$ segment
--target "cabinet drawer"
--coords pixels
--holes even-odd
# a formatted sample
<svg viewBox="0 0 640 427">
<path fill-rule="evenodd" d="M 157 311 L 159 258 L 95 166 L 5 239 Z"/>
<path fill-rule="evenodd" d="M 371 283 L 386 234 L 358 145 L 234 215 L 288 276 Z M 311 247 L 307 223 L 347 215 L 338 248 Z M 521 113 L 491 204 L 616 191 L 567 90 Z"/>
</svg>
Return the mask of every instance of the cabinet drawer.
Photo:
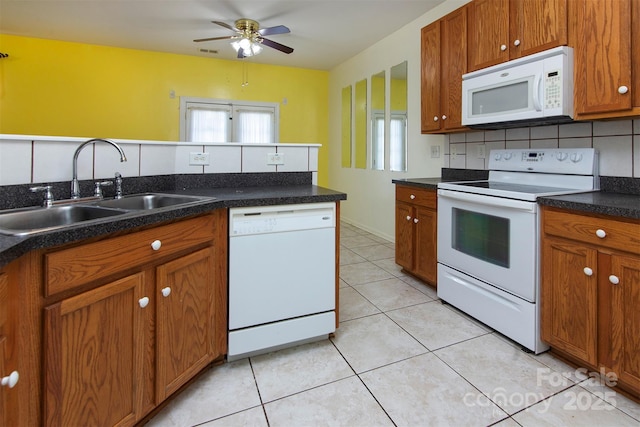
<svg viewBox="0 0 640 427">
<path fill-rule="evenodd" d="M 602 247 L 606 247 L 634 253 L 640 254 L 640 222 L 609 219 L 559 211 L 545 208 L 543 229 L 544 233 L 593 244 Z"/>
<path fill-rule="evenodd" d="M 152 261 L 156 258 L 162 257 L 207 242 L 212 242 L 214 234 L 215 220 L 213 214 L 129 234 L 50 253 L 44 256 L 45 268 L 45 296 L 50 296 L 139 265 Z M 160 247 L 154 250 L 151 244 L 156 241 L 160 241 Z"/>
<path fill-rule="evenodd" d="M 431 208 L 436 209 L 437 205 L 437 195 L 436 191 L 419 188 L 415 187 L 396 185 L 396 201 L 398 201 Z"/>
</svg>

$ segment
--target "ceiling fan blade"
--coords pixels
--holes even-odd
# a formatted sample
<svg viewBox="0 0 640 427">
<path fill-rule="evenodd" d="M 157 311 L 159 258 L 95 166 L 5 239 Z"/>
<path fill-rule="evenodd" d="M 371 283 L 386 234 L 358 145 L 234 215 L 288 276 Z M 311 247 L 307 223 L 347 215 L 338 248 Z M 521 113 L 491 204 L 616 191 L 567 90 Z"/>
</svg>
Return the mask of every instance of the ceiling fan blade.
<svg viewBox="0 0 640 427">
<path fill-rule="evenodd" d="M 234 37 L 235 36 L 226 36 L 222 37 L 206 38 L 200 39 L 196 39 L 192 41 L 196 42 L 204 42 L 208 41 L 221 40 L 230 39 Z"/>
<path fill-rule="evenodd" d="M 277 34 L 281 34 L 290 33 L 290 29 L 287 27 L 283 25 L 279 25 L 277 26 L 265 28 L 260 29 L 258 32 L 261 36 L 265 36 Z"/>
<path fill-rule="evenodd" d="M 262 44 L 270 47 L 285 53 L 288 54 L 292 53 L 294 50 L 293 48 L 286 46 L 271 40 L 263 38 L 262 40 Z"/>
<path fill-rule="evenodd" d="M 238 32 L 238 29 L 235 28 L 228 24 L 224 22 L 218 21 L 210 21 L 213 23 L 221 26 L 235 32 Z"/>
</svg>

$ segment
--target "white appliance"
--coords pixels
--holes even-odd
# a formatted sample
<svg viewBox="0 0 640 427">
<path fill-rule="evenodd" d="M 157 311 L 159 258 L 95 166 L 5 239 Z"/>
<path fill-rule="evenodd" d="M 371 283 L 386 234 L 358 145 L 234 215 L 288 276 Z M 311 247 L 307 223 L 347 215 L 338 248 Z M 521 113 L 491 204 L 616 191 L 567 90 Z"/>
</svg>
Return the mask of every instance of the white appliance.
<svg viewBox="0 0 640 427">
<path fill-rule="evenodd" d="M 462 124 L 470 127 L 490 129 L 494 128 L 515 127 L 527 125 L 557 123 L 571 121 L 573 116 L 573 48 L 562 46 L 462 75 Z"/>
<path fill-rule="evenodd" d="M 302 342 L 326 338 L 335 331 L 336 253 L 336 203 L 313 203 L 307 204 L 236 208 L 229 209 L 229 316 L 228 361 Z"/>
<path fill-rule="evenodd" d="M 598 189 L 598 153 L 593 149 L 528 149 L 492 150 L 489 159 L 489 178 L 485 181 L 447 182 L 438 184 L 438 297 L 467 313 L 535 353 L 546 351 L 549 347 L 540 340 L 539 283 L 540 279 L 539 250 L 540 229 L 537 197 L 593 191 Z"/>
</svg>

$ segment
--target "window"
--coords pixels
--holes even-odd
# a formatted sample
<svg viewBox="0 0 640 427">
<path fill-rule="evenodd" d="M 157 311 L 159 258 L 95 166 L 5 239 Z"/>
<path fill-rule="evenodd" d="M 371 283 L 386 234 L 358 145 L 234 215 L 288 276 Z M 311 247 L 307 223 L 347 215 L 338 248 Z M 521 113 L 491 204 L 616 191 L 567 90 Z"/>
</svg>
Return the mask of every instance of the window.
<svg viewBox="0 0 640 427">
<path fill-rule="evenodd" d="M 406 137 L 407 127 L 407 118 L 406 113 L 394 113 L 392 112 L 390 120 L 390 154 L 389 152 L 390 168 L 391 171 L 407 171 Z"/>
<path fill-rule="evenodd" d="M 233 142 L 256 143 L 278 143 L 278 131 L 279 105 L 275 103 L 264 103 L 196 98 L 188 98 L 182 97 L 180 108 L 180 132 L 182 141 L 212 142 L 216 143 Z"/>
<path fill-rule="evenodd" d="M 371 134 L 372 136 L 372 161 L 371 168 L 375 170 L 384 170 L 384 166 L 385 154 L 384 155 L 385 145 L 384 143 L 385 139 L 385 122 L 384 111 L 372 111 L 372 130 Z"/>
</svg>

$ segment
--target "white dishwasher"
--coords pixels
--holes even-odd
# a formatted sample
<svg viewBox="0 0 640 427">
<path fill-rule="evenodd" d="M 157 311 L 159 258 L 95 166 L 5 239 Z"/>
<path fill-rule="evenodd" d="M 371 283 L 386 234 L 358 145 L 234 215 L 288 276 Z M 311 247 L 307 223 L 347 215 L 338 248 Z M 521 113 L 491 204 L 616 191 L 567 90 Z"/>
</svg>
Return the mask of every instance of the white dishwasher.
<svg viewBox="0 0 640 427">
<path fill-rule="evenodd" d="M 278 349 L 292 344 L 325 338 L 335 331 L 335 284 L 336 244 L 335 240 L 336 212 L 335 203 L 313 203 L 307 204 L 268 206 L 229 209 L 229 316 L 228 361 L 251 355 Z"/>
</svg>

